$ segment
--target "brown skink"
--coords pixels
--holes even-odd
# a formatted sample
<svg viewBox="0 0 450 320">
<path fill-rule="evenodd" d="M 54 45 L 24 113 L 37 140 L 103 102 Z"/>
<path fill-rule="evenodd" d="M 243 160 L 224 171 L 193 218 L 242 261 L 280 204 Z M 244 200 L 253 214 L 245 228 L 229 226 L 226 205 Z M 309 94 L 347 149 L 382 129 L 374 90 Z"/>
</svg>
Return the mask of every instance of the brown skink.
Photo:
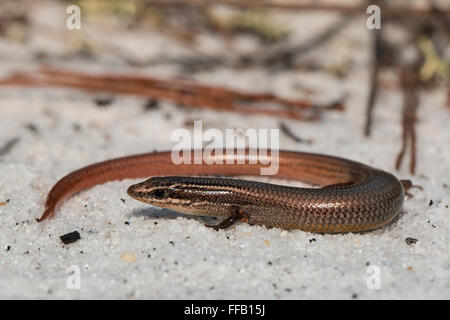
<svg viewBox="0 0 450 320">
<path fill-rule="evenodd" d="M 172 160 L 170 151 L 128 156 L 94 164 L 80 169 L 69 174 L 58 181 L 48 194 L 45 211 L 39 221 L 43 220 L 53 215 L 58 205 L 65 199 L 80 191 L 105 182 L 130 178 L 154 177 L 128 188 L 128 194 L 135 199 L 157 206 L 163 207 L 190 214 L 224 217 L 224 221 L 213 227 L 218 228 L 227 228 L 236 221 L 241 220 L 254 224 L 324 233 L 355 232 L 371 230 L 384 226 L 393 220 L 399 214 L 404 200 L 405 190 L 411 186 L 410 181 L 400 181 L 391 174 L 360 163 L 336 157 L 309 153 L 286 151 L 278 151 L 278 171 L 273 177 L 300 181 L 319 186 L 321 188 L 303 188 L 227 178 L 198 176 L 259 176 L 262 164 L 273 160 L 270 153 L 260 157 L 257 164 L 250 163 L 249 151 L 245 150 L 245 164 L 226 164 L 225 156 L 229 162 L 237 159 L 236 153 L 230 157 L 225 151 L 202 156 L 200 164 L 174 164 Z M 192 151 L 193 163 L 198 154 Z"/>
</svg>

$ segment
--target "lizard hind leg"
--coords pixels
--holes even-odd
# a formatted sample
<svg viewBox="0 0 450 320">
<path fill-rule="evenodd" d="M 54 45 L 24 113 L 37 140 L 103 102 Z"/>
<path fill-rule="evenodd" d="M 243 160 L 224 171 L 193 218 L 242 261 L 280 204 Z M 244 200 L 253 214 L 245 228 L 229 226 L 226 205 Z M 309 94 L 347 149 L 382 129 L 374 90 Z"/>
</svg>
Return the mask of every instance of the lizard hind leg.
<svg viewBox="0 0 450 320">
<path fill-rule="evenodd" d="M 403 179 L 405 180 L 400 180 L 400 182 L 402 185 L 405 192 L 405 195 L 409 197 L 413 197 L 413 195 L 412 194 L 407 191 L 412 188 L 416 188 L 420 190 L 424 190 L 423 189 L 422 187 L 418 185 L 414 185 L 411 180 L 409 180 Z"/>
</svg>

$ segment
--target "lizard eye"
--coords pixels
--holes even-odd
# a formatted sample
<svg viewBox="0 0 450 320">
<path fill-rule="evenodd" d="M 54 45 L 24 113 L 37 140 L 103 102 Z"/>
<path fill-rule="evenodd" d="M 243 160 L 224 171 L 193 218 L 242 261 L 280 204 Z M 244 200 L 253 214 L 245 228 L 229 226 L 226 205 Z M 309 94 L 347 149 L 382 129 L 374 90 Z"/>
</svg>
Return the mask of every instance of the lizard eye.
<svg viewBox="0 0 450 320">
<path fill-rule="evenodd" d="M 157 199 L 164 199 L 166 197 L 167 193 L 164 189 L 156 189 L 154 190 L 149 194 L 154 198 Z"/>
</svg>

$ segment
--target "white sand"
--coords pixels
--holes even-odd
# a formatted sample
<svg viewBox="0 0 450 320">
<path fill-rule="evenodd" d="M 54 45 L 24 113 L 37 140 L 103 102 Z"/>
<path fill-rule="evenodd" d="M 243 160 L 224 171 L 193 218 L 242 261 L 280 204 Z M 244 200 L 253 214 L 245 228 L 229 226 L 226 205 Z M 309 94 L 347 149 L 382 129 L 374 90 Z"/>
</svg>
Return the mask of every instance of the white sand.
<svg viewBox="0 0 450 320">
<path fill-rule="evenodd" d="M 0 298 L 73 298 L 166 299 L 173 298 L 230 299 L 237 298 L 260 299 L 329 299 L 450 298 L 450 149 L 449 110 L 444 108 L 445 92 L 436 91 L 421 96 L 417 128 L 418 163 L 416 176 L 411 176 L 407 170 L 408 160 L 400 172 L 395 171 L 394 163 L 401 141 L 401 95 L 395 90 L 383 90 L 376 108 L 372 138 L 365 138 L 362 133 L 368 84 L 368 37 L 362 20 L 357 20 L 337 39 L 310 56 L 322 56 L 330 65 L 351 59 L 353 66 L 347 79 L 338 79 L 328 74 L 298 71 L 269 73 L 261 69 L 238 71 L 220 69 L 194 75 L 199 81 L 250 90 L 267 90 L 292 98 L 301 98 L 304 94 L 295 87 L 301 86 L 316 91 L 309 98 L 327 102 L 347 93 L 346 112 L 327 113 L 321 122 L 309 123 L 283 120 L 298 136 L 315 140 L 311 145 L 297 143 L 280 134 L 281 148 L 323 153 L 350 158 L 391 172 L 403 179 L 410 179 L 425 190 L 412 190 L 414 198 L 406 200 L 403 214 L 398 221 L 385 228 L 364 234 L 324 235 L 239 224 L 225 231 L 217 232 L 203 226 L 203 219 L 165 212 L 133 200 L 126 195 L 126 189 L 134 180 L 108 183 L 77 195 L 66 202 L 52 220 L 39 224 L 35 220 L 42 212 L 46 194 L 57 180 L 74 169 L 109 158 L 171 147 L 170 135 L 173 130 L 184 126 L 186 121 L 202 119 L 205 128 L 276 128 L 280 120 L 265 117 L 215 113 L 197 109 L 178 108 L 169 102 L 160 102 L 160 109 L 144 112 L 142 98 L 117 96 L 109 107 L 99 109 L 92 99 L 99 95 L 70 90 L 20 88 L 0 89 L 0 147 L 15 137 L 20 139 L 7 154 L 0 156 L 0 201 L 8 202 L 0 207 Z M 33 50 L 39 47 L 39 39 L 30 48 L 0 40 L 0 75 L 19 69 L 29 70 L 38 66 L 31 58 Z M 94 63 L 60 61 L 59 65 L 80 70 L 131 70 L 108 56 Z M 145 74 L 172 75 L 177 73 L 173 67 L 155 66 L 139 70 Z M 79 271 L 81 281 L 79 290 L 67 288 L 68 268 Z M 80 232 L 81 240 L 64 246 L 58 237 L 73 231 Z M 379 270 L 380 288 L 373 290 L 370 273 Z M 406 237 L 418 239 L 415 244 L 407 245 Z M 37 133 L 26 127 L 33 123 Z M 310 35 L 300 33 L 299 40 Z"/>
</svg>

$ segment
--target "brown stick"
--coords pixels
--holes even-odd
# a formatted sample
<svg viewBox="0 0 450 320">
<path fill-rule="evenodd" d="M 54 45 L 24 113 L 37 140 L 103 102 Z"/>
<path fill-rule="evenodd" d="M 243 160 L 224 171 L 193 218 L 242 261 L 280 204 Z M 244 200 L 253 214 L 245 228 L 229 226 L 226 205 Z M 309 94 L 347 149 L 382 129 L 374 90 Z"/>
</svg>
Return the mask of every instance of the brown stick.
<svg viewBox="0 0 450 320">
<path fill-rule="evenodd" d="M 346 16 L 341 18 L 335 23 L 328 27 L 317 36 L 306 41 L 288 48 L 281 49 L 274 53 L 268 55 L 262 59 L 265 65 L 270 65 L 276 63 L 282 63 L 290 67 L 293 63 L 293 58 L 306 53 L 312 50 L 325 43 L 329 40 L 335 36 L 353 21 L 352 16 Z"/>
<path fill-rule="evenodd" d="M 345 13 L 365 13 L 368 5 L 364 3 L 360 5 L 321 4 L 311 3 L 299 3 L 299 1 L 284 2 L 266 1 L 258 0 L 254 1 L 244 0 L 173 0 L 141 0 L 149 4 L 157 6 L 170 6 L 178 5 L 199 6 L 203 7 L 218 4 L 227 5 L 242 8 L 257 8 L 287 10 L 305 10 L 328 11 L 333 11 Z M 409 15 L 413 14 L 418 15 L 427 15 L 431 13 L 432 9 L 428 7 L 416 7 L 395 5 L 397 6 L 387 6 L 383 9 L 383 13 L 388 14 L 394 14 Z M 442 13 L 450 14 L 450 8 L 439 8 Z"/>
<path fill-rule="evenodd" d="M 381 29 L 379 30 L 372 30 L 372 60 L 370 80 L 370 91 L 367 103 L 366 110 L 366 121 L 365 128 L 364 132 L 366 136 L 370 136 L 371 132 L 372 121 L 374 108 L 378 91 L 379 70 L 380 66 L 381 54 Z"/>
<path fill-rule="evenodd" d="M 402 143 L 401 149 L 396 160 L 396 170 L 400 168 L 402 162 L 409 142 L 411 147 L 410 152 L 410 173 L 414 175 L 416 167 L 416 155 L 417 151 L 416 146 L 416 137 L 415 126 L 417 109 L 419 104 L 418 84 L 419 76 L 416 67 L 406 67 L 401 70 L 400 81 L 402 85 L 403 95 L 403 103 L 402 122 L 403 126 Z"/>
<path fill-rule="evenodd" d="M 91 91 L 103 91 L 126 94 L 134 94 L 170 100 L 179 104 L 218 110 L 238 112 L 249 114 L 259 114 L 303 120 L 318 120 L 321 110 L 332 109 L 339 110 L 334 102 L 330 105 L 320 106 L 307 101 L 285 99 L 269 93 L 253 93 L 236 91 L 217 86 L 209 86 L 176 79 L 170 80 L 131 75 L 92 75 L 79 72 L 45 69 L 34 73 L 17 73 L 0 81 L 0 85 L 53 86 L 76 88 Z M 264 106 L 260 103 L 269 104 Z"/>
<path fill-rule="evenodd" d="M 450 109 L 450 83 L 447 87 L 447 107 L 449 107 Z"/>
</svg>

